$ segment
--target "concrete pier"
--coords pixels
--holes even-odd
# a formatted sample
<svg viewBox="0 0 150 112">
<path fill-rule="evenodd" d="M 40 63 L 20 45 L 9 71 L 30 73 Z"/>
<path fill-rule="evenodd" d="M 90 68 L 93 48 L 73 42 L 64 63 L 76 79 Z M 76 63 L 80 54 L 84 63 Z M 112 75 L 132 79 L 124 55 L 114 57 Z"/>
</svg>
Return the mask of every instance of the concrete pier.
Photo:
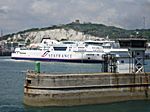
<svg viewBox="0 0 150 112">
<path fill-rule="evenodd" d="M 123 101 L 129 100 L 150 99 L 150 73 L 140 73 L 136 74 L 132 73 L 101 73 L 79 74 L 48 74 L 31 72 L 27 72 L 26 77 L 24 88 L 24 104 L 32 106 L 72 106 L 77 105 L 96 104 Z"/>
</svg>

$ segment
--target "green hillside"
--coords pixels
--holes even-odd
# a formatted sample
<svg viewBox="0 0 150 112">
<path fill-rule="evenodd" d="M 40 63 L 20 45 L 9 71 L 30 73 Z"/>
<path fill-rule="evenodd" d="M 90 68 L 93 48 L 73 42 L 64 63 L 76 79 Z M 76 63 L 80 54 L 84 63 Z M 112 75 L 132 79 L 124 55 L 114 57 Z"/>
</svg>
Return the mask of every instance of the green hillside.
<svg viewBox="0 0 150 112">
<path fill-rule="evenodd" d="M 115 27 L 113 26 L 108 26 L 101 24 L 85 23 L 79 24 L 81 23 L 73 23 L 75 22 L 67 24 L 59 25 L 54 25 L 49 27 L 41 28 L 35 28 L 29 29 L 15 33 L 3 36 L 3 39 L 8 39 L 6 38 L 11 37 L 16 34 L 22 34 L 28 32 L 36 31 L 47 30 L 54 29 L 63 28 L 67 30 L 69 29 L 73 29 L 77 31 L 84 32 L 82 33 L 87 34 L 99 37 L 103 37 L 110 36 L 108 37 L 113 39 L 120 38 L 121 38 L 133 36 L 141 36 L 147 38 L 149 41 L 150 39 L 150 29 L 144 29 L 128 30 L 124 29 Z M 136 35 L 136 33 L 137 32 L 140 34 Z"/>
<path fill-rule="evenodd" d="M 75 23 L 71 23 L 69 24 L 64 25 L 60 26 L 66 29 L 70 29 L 70 28 L 75 30 L 78 31 L 85 32 L 83 33 L 88 34 L 100 37 L 104 37 L 109 36 L 109 38 L 114 38 L 112 39 L 127 37 L 134 36 L 140 36 L 144 37 L 148 39 L 150 38 L 150 29 L 144 29 L 128 30 L 119 28 L 112 26 L 106 26 L 102 24 L 97 24 L 87 23 L 81 24 Z M 136 32 L 140 33 L 137 35 Z"/>
</svg>

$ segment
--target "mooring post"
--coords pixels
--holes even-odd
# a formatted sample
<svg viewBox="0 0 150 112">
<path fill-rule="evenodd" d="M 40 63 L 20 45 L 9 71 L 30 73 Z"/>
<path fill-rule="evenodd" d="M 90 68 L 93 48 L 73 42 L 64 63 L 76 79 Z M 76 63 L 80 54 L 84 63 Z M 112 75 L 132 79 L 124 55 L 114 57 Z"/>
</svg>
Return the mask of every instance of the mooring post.
<svg viewBox="0 0 150 112">
<path fill-rule="evenodd" d="M 108 55 L 106 54 L 104 54 L 103 57 L 104 60 L 102 64 L 102 72 L 108 72 Z"/>
<path fill-rule="evenodd" d="M 40 62 L 36 61 L 35 64 L 35 71 L 36 73 L 40 73 Z"/>
</svg>

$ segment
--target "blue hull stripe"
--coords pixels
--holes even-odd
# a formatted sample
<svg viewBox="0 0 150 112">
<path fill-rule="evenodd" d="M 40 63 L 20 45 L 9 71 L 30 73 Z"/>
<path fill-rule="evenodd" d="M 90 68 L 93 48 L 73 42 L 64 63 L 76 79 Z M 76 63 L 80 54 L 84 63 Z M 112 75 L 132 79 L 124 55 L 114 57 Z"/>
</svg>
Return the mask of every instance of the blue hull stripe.
<svg viewBox="0 0 150 112">
<path fill-rule="evenodd" d="M 104 61 L 102 60 L 89 60 L 91 59 L 87 60 L 89 59 L 85 60 L 72 59 L 68 60 L 70 59 L 56 59 L 42 58 L 26 58 L 22 57 L 24 58 L 16 57 L 11 57 L 12 59 L 19 60 L 27 60 L 36 61 L 40 61 L 53 62 L 66 62 L 79 63 L 101 63 Z"/>
</svg>

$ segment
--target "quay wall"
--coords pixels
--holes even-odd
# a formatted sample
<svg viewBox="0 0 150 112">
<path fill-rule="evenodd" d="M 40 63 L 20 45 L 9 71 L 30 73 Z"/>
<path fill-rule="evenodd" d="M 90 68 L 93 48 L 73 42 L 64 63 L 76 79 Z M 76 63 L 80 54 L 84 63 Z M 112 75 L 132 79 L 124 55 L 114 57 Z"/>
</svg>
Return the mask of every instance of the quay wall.
<svg viewBox="0 0 150 112">
<path fill-rule="evenodd" d="M 76 105 L 95 104 L 113 102 L 129 100 L 145 99 L 149 99 L 150 97 L 150 88 L 149 90 L 150 84 L 150 73 L 141 73 L 137 74 L 129 73 L 102 73 L 80 74 L 48 74 L 31 72 L 27 72 L 26 77 L 24 88 L 24 104 L 32 106 L 72 106 Z"/>
</svg>

